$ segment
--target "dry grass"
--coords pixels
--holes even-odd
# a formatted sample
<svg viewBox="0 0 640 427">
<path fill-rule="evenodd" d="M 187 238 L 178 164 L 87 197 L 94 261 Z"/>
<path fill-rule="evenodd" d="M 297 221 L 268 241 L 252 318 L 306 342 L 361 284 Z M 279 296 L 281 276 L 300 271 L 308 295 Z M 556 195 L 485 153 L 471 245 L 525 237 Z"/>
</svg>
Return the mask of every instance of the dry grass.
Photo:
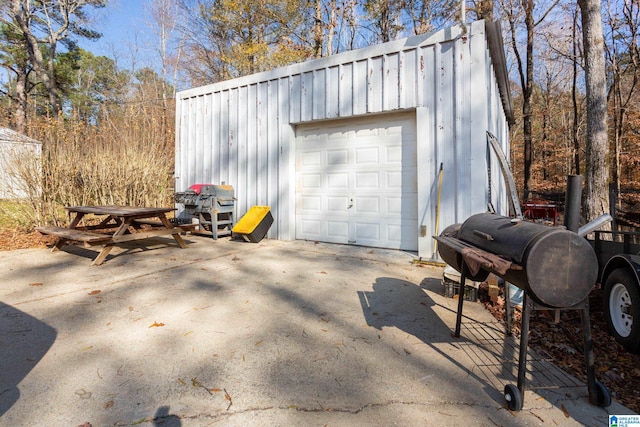
<svg viewBox="0 0 640 427">
<path fill-rule="evenodd" d="M 68 222 L 63 206 L 88 205 L 173 206 L 174 142 L 174 111 L 160 108 L 151 108 L 142 104 L 134 104 L 123 107 L 115 106 L 105 110 L 102 120 L 98 124 L 71 120 L 38 118 L 31 121 L 29 136 L 43 143 L 41 155 L 16 155 L 3 163 L 11 165 L 10 174 L 14 175 L 14 181 L 21 183 L 15 192 L 22 195 L 21 200 L 11 208 L 11 214 L 6 213 L 0 225 L 10 216 L 12 224 L 28 230 L 36 225 L 51 224 L 59 225 Z"/>
</svg>

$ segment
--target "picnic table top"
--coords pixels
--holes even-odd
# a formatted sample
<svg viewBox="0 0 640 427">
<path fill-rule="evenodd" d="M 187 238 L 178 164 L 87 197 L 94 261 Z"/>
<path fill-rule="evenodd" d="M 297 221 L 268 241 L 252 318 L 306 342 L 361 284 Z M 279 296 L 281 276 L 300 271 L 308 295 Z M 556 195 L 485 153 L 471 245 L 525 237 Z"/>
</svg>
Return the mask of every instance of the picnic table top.
<svg viewBox="0 0 640 427">
<path fill-rule="evenodd" d="M 72 212 L 88 214 L 105 215 L 119 216 L 123 217 L 130 216 L 148 215 L 150 217 L 155 215 L 167 213 L 176 210 L 172 207 L 142 207 L 120 206 L 70 206 L 65 208 L 67 211 Z"/>
</svg>

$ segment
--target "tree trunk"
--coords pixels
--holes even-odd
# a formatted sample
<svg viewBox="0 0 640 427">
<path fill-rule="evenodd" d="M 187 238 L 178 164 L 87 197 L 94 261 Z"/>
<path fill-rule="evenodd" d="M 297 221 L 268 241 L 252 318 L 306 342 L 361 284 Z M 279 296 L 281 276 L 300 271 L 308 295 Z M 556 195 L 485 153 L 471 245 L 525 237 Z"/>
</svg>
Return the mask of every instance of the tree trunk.
<svg viewBox="0 0 640 427">
<path fill-rule="evenodd" d="M 27 132 L 27 108 L 28 104 L 27 93 L 27 85 L 28 75 L 26 69 L 19 66 L 16 81 L 16 89 L 14 119 L 15 130 L 25 135 Z"/>
<path fill-rule="evenodd" d="M 322 20 L 322 7 L 321 0 L 316 0 L 315 5 L 314 31 L 314 56 L 318 58 L 322 56 L 323 35 Z"/>
<path fill-rule="evenodd" d="M 30 61 L 36 74 L 46 89 L 51 102 L 51 108 L 56 117 L 60 109 L 60 105 L 57 92 L 57 88 L 55 84 L 55 77 L 53 71 L 53 64 L 54 58 L 50 58 L 48 62 L 44 58 L 40 49 L 40 44 L 33 32 L 30 24 L 32 17 L 28 15 L 27 6 L 22 4 L 21 0 L 13 0 L 11 6 L 12 15 L 19 27 L 23 35 Z M 55 44 L 49 49 L 55 56 Z"/>
<path fill-rule="evenodd" d="M 525 200 L 528 196 L 530 191 L 531 169 L 533 158 L 533 133 L 532 118 L 533 108 L 532 104 L 533 88 L 533 54 L 534 32 L 534 19 L 533 15 L 534 3 L 532 0 L 528 0 L 524 2 L 525 18 L 525 23 L 527 35 L 526 50 L 526 62 L 525 79 L 523 83 L 523 129 L 524 151 L 524 180 L 523 191 Z"/>
<path fill-rule="evenodd" d="M 579 117 L 577 93 L 578 65 L 578 47 L 576 31 L 577 25 L 577 10 L 574 14 L 572 39 L 573 57 L 572 93 L 573 115 L 572 133 L 573 147 L 573 170 L 576 175 L 581 175 L 580 160 L 580 146 L 578 138 L 578 123 Z"/>
<path fill-rule="evenodd" d="M 585 205 L 584 214 L 588 222 L 609 211 L 609 196 L 608 192 L 609 172 L 607 158 L 608 147 L 606 82 L 604 52 L 604 42 L 601 13 L 601 0 L 577 0 L 581 10 L 585 64 L 585 77 L 587 104 L 586 156 Z"/>
</svg>

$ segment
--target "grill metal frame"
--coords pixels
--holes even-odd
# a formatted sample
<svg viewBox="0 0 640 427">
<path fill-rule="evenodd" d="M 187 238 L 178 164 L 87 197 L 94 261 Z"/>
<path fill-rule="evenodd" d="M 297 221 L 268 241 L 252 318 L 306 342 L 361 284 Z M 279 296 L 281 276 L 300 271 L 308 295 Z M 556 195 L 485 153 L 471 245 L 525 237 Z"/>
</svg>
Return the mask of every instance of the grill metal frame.
<svg viewBox="0 0 640 427">
<path fill-rule="evenodd" d="M 597 258 L 590 244 L 581 236 L 564 228 L 552 227 L 488 213 L 473 215 L 463 223 L 448 226 L 440 236 L 434 237 L 438 242 L 438 251 L 442 259 L 461 273 L 461 290 L 465 286 L 467 278 L 476 281 L 484 281 L 491 272 L 524 290 L 517 387 L 507 383 L 504 393 L 509 409 L 516 411 L 521 410 L 524 402 L 528 338 L 532 310 L 569 309 L 580 309 L 584 336 L 584 350 L 589 398 L 592 404 L 603 407 L 611 405 L 610 393 L 603 384 L 596 381 L 589 311 L 588 294 L 596 283 L 598 270 Z M 454 336 L 460 338 L 460 333 L 464 298 L 459 298 Z M 507 326 L 506 334 L 511 336 L 511 307 L 506 296 Z M 571 283 L 578 284 L 571 289 Z"/>
<path fill-rule="evenodd" d="M 192 233 L 210 236 L 215 240 L 222 236 L 232 235 L 232 229 L 236 220 L 236 204 L 235 191 L 232 186 L 223 184 L 219 185 L 206 184 L 202 185 L 197 184 L 192 186 L 187 191 L 174 193 L 175 202 L 184 205 L 184 210 L 181 214 L 179 220 L 184 223 L 197 223 L 198 227 Z"/>
</svg>

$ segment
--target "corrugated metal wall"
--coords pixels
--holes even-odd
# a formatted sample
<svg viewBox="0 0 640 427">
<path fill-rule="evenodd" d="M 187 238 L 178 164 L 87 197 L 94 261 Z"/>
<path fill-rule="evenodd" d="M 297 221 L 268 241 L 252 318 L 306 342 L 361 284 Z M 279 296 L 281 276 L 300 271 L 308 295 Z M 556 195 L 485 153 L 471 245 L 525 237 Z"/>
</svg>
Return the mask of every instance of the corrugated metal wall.
<svg viewBox="0 0 640 427">
<path fill-rule="evenodd" d="M 489 131 L 496 135 L 508 154 L 508 127 L 486 40 L 484 21 L 469 24 L 466 31 L 457 27 L 282 68 L 267 72 L 180 92 L 177 97 L 176 156 L 176 191 L 181 191 L 196 183 L 226 183 L 235 186 L 237 197 L 237 211 L 241 215 L 254 205 L 270 205 L 275 219 L 268 237 L 284 239 L 294 239 L 295 166 L 295 124 L 322 120 L 346 120 L 350 117 L 379 113 L 381 122 L 386 112 L 415 111 L 417 124 L 419 211 L 421 222 L 419 255 L 430 258 L 435 222 L 437 175 L 441 162 L 444 168 L 440 215 L 440 226 L 462 221 L 471 214 L 486 210 L 488 201 L 488 155 L 485 132 Z M 506 213 L 506 196 L 496 163 L 492 168 L 492 202 L 498 211 Z"/>
</svg>

